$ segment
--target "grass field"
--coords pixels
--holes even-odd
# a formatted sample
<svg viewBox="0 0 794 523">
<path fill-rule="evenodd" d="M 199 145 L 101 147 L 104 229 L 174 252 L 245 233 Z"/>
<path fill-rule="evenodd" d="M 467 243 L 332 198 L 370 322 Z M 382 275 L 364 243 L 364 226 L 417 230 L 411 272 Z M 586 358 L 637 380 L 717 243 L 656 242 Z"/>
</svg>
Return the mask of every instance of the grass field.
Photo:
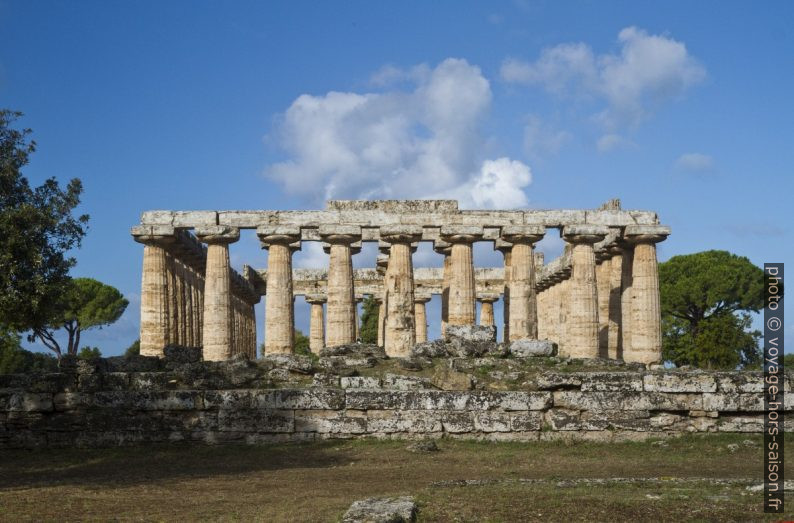
<svg viewBox="0 0 794 523">
<path fill-rule="evenodd" d="M 418 453 L 406 451 L 407 441 L 364 440 L 258 446 L 165 446 L 94 450 L 1 451 L 0 456 L 0 519 L 5 521 L 126 520 L 193 521 L 197 520 L 266 521 L 337 521 L 353 500 L 374 496 L 413 495 L 420 505 L 419 521 L 773 521 L 762 513 L 762 493 L 749 491 L 746 486 L 762 482 L 761 436 L 703 435 L 653 442 L 600 443 L 568 442 L 496 443 L 452 440 L 438 441 L 440 452 Z M 790 497 L 788 520 L 794 516 L 794 497 Z M 794 467 L 788 466 L 788 477 L 793 478 Z"/>
</svg>

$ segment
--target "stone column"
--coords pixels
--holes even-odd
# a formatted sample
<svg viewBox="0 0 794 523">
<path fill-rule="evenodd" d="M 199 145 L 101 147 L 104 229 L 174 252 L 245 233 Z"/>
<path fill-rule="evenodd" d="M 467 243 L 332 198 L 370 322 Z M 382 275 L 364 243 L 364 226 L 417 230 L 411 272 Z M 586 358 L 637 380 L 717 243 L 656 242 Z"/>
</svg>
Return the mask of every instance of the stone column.
<svg viewBox="0 0 794 523">
<path fill-rule="evenodd" d="M 622 278 L 622 249 L 618 246 L 614 244 L 609 247 L 608 251 L 610 255 L 610 275 L 608 315 L 608 332 L 607 349 L 608 357 L 612 359 L 623 359 L 620 331 L 621 331 L 621 318 L 622 310 L 621 306 Z"/>
<path fill-rule="evenodd" d="M 355 338 L 358 343 L 361 337 L 360 328 L 361 330 L 361 322 L 358 311 L 360 302 L 361 304 L 364 298 L 363 295 L 356 295 L 355 298 L 354 311 L 355 309 Z"/>
<path fill-rule="evenodd" d="M 290 354 L 294 352 L 294 319 L 293 296 L 292 267 L 292 253 L 295 248 L 294 244 L 300 241 L 300 231 L 298 227 L 276 226 L 262 226 L 257 229 L 257 235 L 263 248 L 268 250 L 268 261 L 265 304 L 265 344 L 264 351 L 265 355 L 274 354 Z"/>
<path fill-rule="evenodd" d="M 194 317 L 194 331 L 195 347 L 202 347 L 203 345 L 202 338 L 203 340 L 203 306 L 204 286 L 203 267 L 205 263 L 205 259 L 202 259 L 201 270 L 197 270 L 194 275 L 196 283 L 193 289 Z"/>
<path fill-rule="evenodd" d="M 539 241 L 545 233 L 545 227 L 534 225 L 525 225 L 521 226 L 507 226 L 502 228 L 502 235 L 505 240 L 512 243 L 509 294 L 510 301 L 509 340 L 530 339 L 537 339 L 537 304 L 535 292 L 535 276 L 533 247 L 535 242 Z"/>
<path fill-rule="evenodd" d="M 631 345 L 624 347 L 624 359 L 628 362 L 640 362 L 648 365 L 662 362 L 661 317 L 657 261 L 655 244 L 665 239 L 670 233 L 670 227 L 658 225 L 634 225 L 625 227 L 624 238 L 635 246 L 632 265 Z"/>
<path fill-rule="evenodd" d="M 434 251 L 444 256 L 442 274 L 441 303 L 441 337 L 445 337 L 446 327 L 448 323 L 449 311 L 449 295 L 450 289 L 449 284 L 451 272 L 451 244 L 441 240 L 434 241 Z"/>
<path fill-rule="evenodd" d="M 357 226 L 337 226 L 321 225 L 319 231 L 321 238 L 330 245 L 330 258 L 328 278 L 327 303 L 327 322 L 326 345 L 332 347 L 355 342 L 355 326 L 354 287 L 352 265 L 351 243 L 361 239 L 361 228 Z"/>
<path fill-rule="evenodd" d="M 476 321 L 475 282 L 474 277 L 472 244 L 482 237 L 482 227 L 450 225 L 452 226 L 442 226 L 441 231 L 442 239 L 452 244 L 449 286 L 448 325 L 475 325 Z"/>
<path fill-rule="evenodd" d="M 480 314 L 480 325 L 489 326 L 494 326 L 494 312 L 493 305 L 499 298 L 499 294 L 493 293 L 482 293 L 477 296 L 477 300 L 481 303 Z"/>
<path fill-rule="evenodd" d="M 229 244 L 235 242 L 239 239 L 239 229 L 231 227 L 215 225 L 196 228 L 196 235 L 201 241 L 208 244 L 205 278 L 203 324 L 203 356 L 205 361 L 219 361 L 228 359 L 231 355 L 232 333 L 231 269 L 229 259 Z"/>
<path fill-rule="evenodd" d="M 510 321 L 510 282 L 511 272 L 512 250 L 512 245 L 498 237 L 494 242 L 494 248 L 503 254 L 504 266 L 503 310 L 503 342 L 508 342 L 510 339 L 510 331 L 509 327 Z"/>
<path fill-rule="evenodd" d="M 416 328 L 414 314 L 414 288 L 411 243 L 420 239 L 422 232 L 421 227 L 415 226 L 383 226 L 380 230 L 380 238 L 390 244 L 388 263 L 384 281 L 384 293 L 386 297 L 384 347 L 387 355 L 391 357 L 410 357 L 411 349 L 416 342 Z"/>
<path fill-rule="evenodd" d="M 167 269 L 168 259 L 166 251 L 166 247 L 174 241 L 173 233 L 169 235 L 153 234 L 152 226 L 138 226 L 131 229 L 134 240 L 144 245 L 141 291 L 140 350 L 141 355 L 162 357 L 164 348 L 169 342 L 169 315 L 168 276 Z"/>
<path fill-rule="evenodd" d="M 309 341 L 311 352 L 318 355 L 325 345 L 324 326 L 324 316 L 323 305 L 326 301 L 326 297 L 321 294 L 310 294 L 305 296 L 306 301 L 311 305 L 310 322 L 310 330 Z"/>
<path fill-rule="evenodd" d="M 600 357 L 605 358 L 609 358 L 608 348 L 609 326 L 609 303 L 611 279 L 611 261 L 607 252 L 603 251 L 596 254 L 596 281 L 599 325 L 598 326 L 599 352 Z"/>
<path fill-rule="evenodd" d="M 385 317 L 385 307 L 383 298 L 379 297 L 373 297 L 378 305 L 378 313 L 377 336 L 377 345 L 383 347 L 384 341 Z"/>
<path fill-rule="evenodd" d="M 575 358 L 599 358 L 598 333 L 598 308 L 595 266 L 594 244 L 604 239 L 608 231 L 606 227 L 593 225 L 572 225 L 563 227 L 562 236 L 571 245 L 572 273 L 570 282 L 569 315 L 567 319 L 566 340 L 568 356 Z"/>
<path fill-rule="evenodd" d="M 169 335 L 167 345 L 179 345 L 179 318 L 177 292 L 176 261 L 172 252 L 166 251 L 167 286 L 168 302 L 169 302 L 168 311 Z"/>
<path fill-rule="evenodd" d="M 421 295 L 417 294 L 414 298 L 414 312 L 416 331 L 416 343 L 422 343 L 428 341 L 428 328 L 426 310 L 426 304 L 431 300 L 431 296 L 422 294 Z"/>
<path fill-rule="evenodd" d="M 632 284 L 632 271 L 634 251 L 634 246 L 628 242 L 622 241 L 619 244 L 622 250 L 621 263 L 621 312 L 620 349 L 625 361 L 625 350 L 631 346 L 631 330 Z"/>
<path fill-rule="evenodd" d="M 184 265 L 180 259 L 175 256 L 174 261 L 175 289 L 177 310 L 176 311 L 176 320 L 178 328 L 177 344 L 183 347 L 187 346 L 187 334 L 186 330 L 187 326 L 186 318 L 187 310 L 185 300 L 185 274 Z"/>
<path fill-rule="evenodd" d="M 193 321 L 194 317 L 193 290 L 195 283 L 194 273 L 192 268 L 186 262 L 183 267 L 184 281 L 185 319 L 185 345 L 188 347 L 196 347 Z"/>
</svg>

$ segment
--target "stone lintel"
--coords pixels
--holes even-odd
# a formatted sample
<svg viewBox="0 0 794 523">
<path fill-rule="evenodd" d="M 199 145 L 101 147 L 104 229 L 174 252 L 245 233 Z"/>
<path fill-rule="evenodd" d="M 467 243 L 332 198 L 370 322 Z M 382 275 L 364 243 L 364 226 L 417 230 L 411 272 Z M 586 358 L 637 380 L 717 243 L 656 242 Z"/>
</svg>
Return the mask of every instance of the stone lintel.
<svg viewBox="0 0 794 523">
<path fill-rule="evenodd" d="M 510 225 L 502 228 L 501 234 L 501 238 L 511 243 L 526 242 L 533 243 L 539 241 L 545 235 L 546 229 L 543 225 Z"/>
<path fill-rule="evenodd" d="M 153 244 L 161 246 L 166 246 L 176 242 L 176 230 L 171 226 L 167 226 L 159 225 L 155 226 L 151 225 L 138 225 L 132 227 L 130 231 L 133 238 L 136 242 L 146 244 Z"/>
<path fill-rule="evenodd" d="M 336 243 L 341 244 L 348 244 L 348 245 L 361 240 L 362 232 L 362 227 L 355 225 L 335 225 L 323 224 L 319 226 L 319 234 L 323 241 L 332 244 Z"/>
<path fill-rule="evenodd" d="M 453 213 L 458 211 L 458 202 L 455 200 L 420 200 L 329 200 L 326 204 L 326 210 L 345 211 L 380 211 L 394 213 Z"/>
<path fill-rule="evenodd" d="M 292 248 L 295 243 L 300 249 L 301 232 L 300 228 L 296 226 L 270 225 L 265 226 L 260 226 L 256 229 L 256 233 L 259 238 L 262 247 L 266 248 L 273 244 L 288 245 Z"/>
<path fill-rule="evenodd" d="M 510 252 L 513 244 L 501 238 L 494 239 L 494 250 L 499 251 L 503 253 Z"/>
<path fill-rule="evenodd" d="M 671 234 L 671 229 L 669 226 L 659 225 L 632 225 L 625 228 L 623 238 L 627 241 L 633 243 L 655 243 L 665 240 L 667 236 Z"/>
<path fill-rule="evenodd" d="M 593 244 L 604 239 L 609 232 L 609 228 L 605 226 L 599 225 L 578 224 L 576 225 L 569 225 L 562 228 L 561 235 L 567 243 L 588 243 Z"/>
<path fill-rule="evenodd" d="M 211 244 L 215 243 L 222 244 L 226 243 L 226 244 L 235 242 L 239 240 L 240 234 L 239 228 L 219 225 L 207 225 L 209 226 L 196 227 L 195 233 L 199 240 L 205 243 Z"/>
</svg>

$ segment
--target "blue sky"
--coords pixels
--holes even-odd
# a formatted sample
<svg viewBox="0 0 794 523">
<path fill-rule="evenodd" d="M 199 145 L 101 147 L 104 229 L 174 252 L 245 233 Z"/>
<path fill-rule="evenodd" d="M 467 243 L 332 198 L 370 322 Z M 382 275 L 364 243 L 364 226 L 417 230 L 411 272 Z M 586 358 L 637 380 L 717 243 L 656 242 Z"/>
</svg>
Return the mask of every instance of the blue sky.
<svg viewBox="0 0 794 523">
<path fill-rule="evenodd" d="M 455 197 L 468 207 L 592 208 L 615 196 L 628 208 L 656 210 L 674 232 L 659 248 L 659 258 L 708 249 L 726 249 L 759 263 L 794 261 L 791 227 L 794 103 L 794 40 L 790 26 L 794 11 L 791 2 L 399 2 L 60 2 L 0 0 L 0 106 L 23 111 L 39 147 L 25 173 L 36 184 L 48 176 L 82 178 L 86 190 L 80 211 L 91 215 L 90 231 L 79 251 L 74 275 L 94 277 L 120 289 L 132 302 L 124 317 L 112 327 L 85 333 L 82 340 L 108 354 L 119 353 L 137 337 L 141 251 L 128 232 L 147 209 L 293 209 L 321 207 L 324 197 Z M 233 265 L 266 266 L 266 256 L 250 232 L 231 248 Z M 309 245 L 294 258 L 297 267 L 324 264 L 322 251 Z M 484 244 L 475 251 L 479 265 L 497 265 L 500 260 Z M 297 326 L 307 332 L 309 307 L 297 300 Z M 425 245 L 416 256 L 417 265 L 441 265 Z M 551 230 L 541 246 L 551 256 L 560 251 L 560 243 Z M 375 253 L 370 247 L 355 261 L 360 267 L 372 264 Z M 437 334 L 437 298 L 430 306 L 431 335 Z M 263 308 L 257 309 L 261 337 Z"/>
</svg>

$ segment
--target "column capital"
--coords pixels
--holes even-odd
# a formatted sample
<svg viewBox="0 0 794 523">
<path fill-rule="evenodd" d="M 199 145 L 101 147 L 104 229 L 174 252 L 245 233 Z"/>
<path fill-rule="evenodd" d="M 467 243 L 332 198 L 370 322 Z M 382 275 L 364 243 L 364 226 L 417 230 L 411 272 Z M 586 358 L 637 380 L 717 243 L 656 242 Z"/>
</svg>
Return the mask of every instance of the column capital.
<svg viewBox="0 0 794 523">
<path fill-rule="evenodd" d="M 415 294 L 414 298 L 414 302 L 417 303 L 427 303 L 432 300 L 431 299 L 431 295 L 430 294 L 418 293 L 420 294 Z"/>
<path fill-rule="evenodd" d="M 389 258 L 387 254 L 379 254 L 376 258 L 376 269 L 379 270 L 383 269 L 384 271 L 387 267 Z"/>
<path fill-rule="evenodd" d="M 456 225 L 445 225 L 441 227 L 441 237 L 443 240 L 452 244 L 470 244 L 481 239 L 483 235 L 483 227 L 478 226 Z"/>
<path fill-rule="evenodd" d="M 502 228 L 501 233 L 501 238 L 506 241 L 512 243 L 528 243 L 532 244 L 542 239 L 545 234 L 545 227 L 541 225 L 510 225 Z"/>
<path fill-rule="evenodd" d="M 446 255 L 450 255 L 452 245 L 448 242 L 443 240 L 438 239 L 434 241 L 434 246 L 433 248 L 436 253 Z"/>
<path fill-rule="evenodd" d="M 304 296 L 306 302 L 312 304 L 323 304 L 327 302 L 327 297 L 323 294 L 308 294 Z"/>
<path fill-rule="evenodd" d="M 330 244 L 335 244 L 350 245 L 361 240 L 362 231 L 360 226 L 346 225 L 334 225 L 322 224 L 319 228 L 319 234 L 322 240 Z"/>
<path fill-rule="evenodd" d="M 196 237 L 201 241 L 208 244 L 226 244 L 233 243 L 239 240 L 240 235 L 239 228 L 221 225 L 208 225 L 204 226 L 198 227 L 195 230 Z"/>
<path fill-rule="evenodd" d="M 351 242 L 349 245 L 351 251 L 351 255 L 359 254 L 362 249 L 362 242 L 359 240 Z M 332 243 L 341 243 L 339 242 L 324 242 L 322 247 L 325 254 L 330 254 L 330 250 Z"/>
<path fill-rule="evenodd" d="M 671 232 L 671 227 L 662 225 L 630 225 L 625 228 L 623 237 L 627 242 L 635 244 L 638 243 L 655 243 L 664 241 Z"/>
<path fill-rule="evenodd" d="M 422 236 L 422 226 L 406 225 L 386 225 L 381 227 L 380 228 L 380 239 L 390 244 L 393 243 L 413 243 L 419 241 Z"/>
<path fill-rule="evenodd" d="M 176 239 L 176 232 L 174 227 L 163 225 L 139 225 L 131 227 L 131 234 L 134 240 L 139 243 L 164 247 L 175 243 Z"/>
<path fill-rule="evenodd" d="M 476 299 L 481 302 L 486 303 L 493 303 L 499 300 L 500 295 L 496 293 L 478 293 Z"/>
<path fill-rule="evenodd" d="M 581 224 L 579 225 L 568 225 L 563 227 L 561 231 L 561 235 L 566 242 L 573 244 L 594 244 L 604 239 L 609 232 L 608 227 L 599 225 L 589 225 Z"/>
<path fill-rule="evenodd" d="M 300 248 L 301 232 L 299 227 L 285 226 L 276 225 L 278 226 L 260 226 L 256 229 L 256 233 L 260 241 L 261 246 L 266 249 L 273 245 L 286 245 L 293 249 L 296 247 L 294 243 L 297 243 L 297 250 L 301 249 Z"/>
</svg>

